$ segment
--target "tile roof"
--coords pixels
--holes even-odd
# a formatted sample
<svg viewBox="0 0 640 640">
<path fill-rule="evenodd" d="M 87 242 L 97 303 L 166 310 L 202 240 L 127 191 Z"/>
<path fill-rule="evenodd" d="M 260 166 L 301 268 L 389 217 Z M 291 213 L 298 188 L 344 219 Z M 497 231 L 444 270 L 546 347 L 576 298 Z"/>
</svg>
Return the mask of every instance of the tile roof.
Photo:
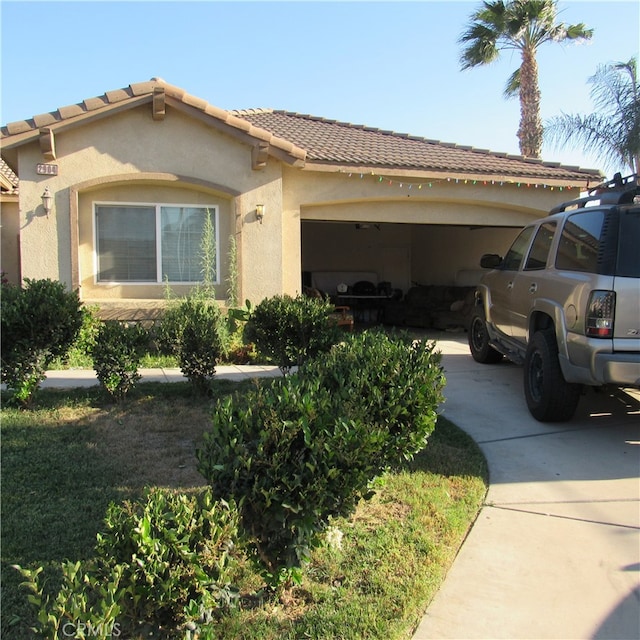
<svg viewBox="0 0 640 640">
<path fill-rule="evenodd" d="M 46 113 L 34 116 L 30 119 L 10 123 L 0 128 L 0 139 L 3 148 L 14 148 L 37 138 L 42 127 L 57 130 L 95 116 L 102 116 L 109 110 L 133 107 L 153 100 L 154 92 L 161 90 L 169 103 L 179 108 L 195 109 L 239 134 L 248 136 L 280 152 L 290 163 L 311 168 L 318 165 L 335 166 L 339 170 L 367 168 L 377 171 L 388 170 L 440 175 L 446 173 L 458 176 L 483 176 L 508 179 L 579 182 L 600 181 L 601 173 L 594 169 L 585 169 L 474 148 L 302 114 L 270 109 L 227 111 L 214 106 L 159 78 L 135 84 Z"/>
<path fill-rule="evenodd" d="M 11 194 L 14 194 L 18 192 L 19 181 L 17 176 L 11 168 L 6 164 L 4 160 L 0 159 L 0 173 L 1 179 L 0 181 L 3 192 Z"/>
<path fill-rule="evenodd" d="M 358 125 L 280 110 L 254 109 L 232 112 L 257 126 L 276 134 L 307 150 L 307 163 L 356 165 L 382 169 L 396 169 L 504 176 L 508 178 L 578 180 L 585 179 L 600 180 L 600 171 L 574 167 L 469 147 Z"/>
<path fill-rule="evenodd" d="M 0 138 L 3 148 L 11 148 L 37 138 L 41 128 L 48 127 L 54 130 L 58 130 L 94 116 L 101 116 L 111 110 L 137 106 L 152 101 L 156 90 L 162 90 L 164 94 L 174 105 L 197 110 L 232 129 L 265 143 L 289 155 L 293 160 L 304 161 L 306 151 L 297 147 L 288 140 L 279 138 L 269 131 L 253 125 L 245 119 L 239 118 L 229 111 L 213 106 L 204 100 L 189 94 L 183 89 L 165 82 L 160 78 L 152 78 L 150 81 L 132 84 L 127 87 L 107 92 L 100 96 L 85 99 L 80 103 L 59 108 L 52 112 L 36 115 L 29 119 L 8 123 L 0 128 Z"/>
</svg>

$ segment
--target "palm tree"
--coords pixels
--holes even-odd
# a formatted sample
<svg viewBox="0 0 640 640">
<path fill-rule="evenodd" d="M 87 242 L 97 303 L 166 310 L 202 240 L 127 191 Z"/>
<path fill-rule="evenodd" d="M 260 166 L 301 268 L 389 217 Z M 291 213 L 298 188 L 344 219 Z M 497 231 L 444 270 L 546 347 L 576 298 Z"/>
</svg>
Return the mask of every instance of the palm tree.
<svg viewBox="0 0 640 640">
<path fill-rule="evenodd" d="M 637 74 L 637 60 L 633 57 L 627 62 L 615 62 L 599 66 L 594 75 L 587 79 L 592 86 L 591 97 L 598 111 L 589 115 L 576 115 L 562 114 L 547 121 L 545 128 L 545 140 L 559 147 L 569 144 L 574 147 L 579 146 L 587 152 L 599 155 L 608 168 L 618 169 L 624 166 L 630 168 L 633 173 L 640 174 L 640 87 Z"/>
<path fill-rule="evenodd" d="M 497 59 L 501 50 L 518 50 L 521 54 L 521 66 L 509 79 L 505 93 L 509 95 L 518 90 L 520 101 L 520 125 L 517 133 L 521 155 L 539 159 L 542 147 L 543 129 L 540 114 L 540 93 L 538 81 L 537 49 L 542 43 L 590 39 L 593 33 L 593 29 L 587 29 L 583 23 L 572 25 L 556 24 L 557 10 L 557 0 L 497 0 L 483 2 L 483 6 L 470 17 L 472 21 L 458 41 L 464 46 L 460 61 L 462 70 L 491 63 Z"/>
</svg>

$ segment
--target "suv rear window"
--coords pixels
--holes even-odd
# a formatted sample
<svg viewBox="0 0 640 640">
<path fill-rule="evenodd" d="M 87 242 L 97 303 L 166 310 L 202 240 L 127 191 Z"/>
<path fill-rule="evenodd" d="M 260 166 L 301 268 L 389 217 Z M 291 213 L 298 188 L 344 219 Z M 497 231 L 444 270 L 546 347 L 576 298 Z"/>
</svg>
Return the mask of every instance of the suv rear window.
<svg viewBox="0 0 640 640">
<path fill-rule="evenodd" d="M 620 227 L 616 275 L 624 277 L 632 277 L 636 278 L 640 277 L 640 248 L 637 243 L 640 236 L 640 209 L 634 209 L 620 212 Z"/>
<path fill-rule="evenodd" d="M 598 259 L 599 247 L 606 213 L 602 211 L 582 211 L 568 217 L 563 229 L 558 248 L 555 264 L 556 268 L 561 270 L 580 271 L 598 273 Z"/>
</svg>

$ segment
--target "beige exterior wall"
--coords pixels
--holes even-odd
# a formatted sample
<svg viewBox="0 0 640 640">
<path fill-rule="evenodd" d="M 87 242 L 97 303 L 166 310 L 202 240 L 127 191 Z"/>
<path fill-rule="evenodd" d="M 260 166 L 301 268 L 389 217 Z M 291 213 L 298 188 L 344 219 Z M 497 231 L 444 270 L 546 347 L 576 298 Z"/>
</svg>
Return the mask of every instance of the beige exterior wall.
<svg viewBox="0 0 640 640">
<path fill-rule="evenodd" d="M 1 237 L 0 256 L 0 269 L 3 273 L 5 278 L 12 284 L 19 284 L 21 280 L 20 269 L 20 224 L 19 205 L 17 196 L 2 196 L 2 200 L 0 200 L 0 233 Z"/>
<path fill-rule="evenodd" d="M 479 260 L 483 253 L 505 253 L 520 228 L 547 213 L 555 204 L 578 196 L 578 190 L 562 190 L 522 185 L 473 183 L 453 180 L 433 180 L 430 188 L 425 180 L 406 180 L 401 184 L 396 177 L 390 185 L 369 174 L 349 174 L 302 171 L 291 177 L 292 188 L 287 190 L 287 199 L 299 199 L 302 223 L 302 271 L 370 272 L 376 274 L 378 281 L 387 281 L 406 292 L 413 282 L 425 284 L 464 285 L 476 284 L 480 276 Z M 369 226 L 358 230 L 355 224 Z M 291 170 L 284 173 L 288 179 Z"/>
<path fill-rule="evenodd" d="M 579 190 L 520 186 L 506 182 L 502 185 L 479 182 L 475 185 L 471 182 L 442 179 L 433 179 L 429 188 L 427 178 L 408 177 L 401 182 L 396 177 L 391 185 L 375 176 L 353 172 L 350 177 L 345 173 L 317 171 L 298 171 L 286 168 L 287 202 L 299 203 L 302 220 L 347 220 L 355 222 L 390 222 L 424 224 L 458 224 L 508 226 L 523 225 L 533 219 L 546 215 L 554 205 L 579 196 Z M 408 189 L 412 182 L 416 188 Z"/>
<path fill-rule="evenodd" d="M 149 103 L 60 131 L 55 136 L 57 176 L 37 176 L 36 165 L 44 161 L 37 141 L 18 148 L 20 207 L 21 261 L 22 277 L 59 279 L 70 287 L 79 286 L 82 300 L 163 299 L 165 285 L 98 284 L 96 280 L 93 212 L 94 202 L 210 204 L 219 208 L 220 274 L 217 296 L 222 302 L 227 297 L 228 277 L 232 269 L 228 259 L 229 237 L 236 237 L 239 302 L 249 299 L 254 304 L 271 295 L 301 292 L 301 270 L 370 270 L 406 291 L 412 280 L 432 284 L 455 284 L 460 272 L 474 272 L 482 252 L 505 252 L 517 228 L 546 213 L 554 204 L 578 196 L 577 190 L 555 190 L 507 184 L 474 183 L 434 177 L 429 188 L 426 176 L 395 177 L 391 186 L 366 172 L 349 174 L 320 167 L 293 168 L 270 156 L 265 169 L 252 170 L 250 144 L 219 129 L 214 120 L 192 116 L 168 106 L 164 120 L 154 121 Z M 43 215 L 41 196 L 47 185 L 54 196 L 54 210 L 48 218 Z M 381 231 L 355 231 L 355 223 L 381 224 Z M 258 223 L 255 213 L 257 203 L 265 206 L 264 221 Z M 173 293 L 185 294 L 186 286 L 180 286 Z"/>
<path fill-rule="evenodd" d="M 178 111 L 169 109 L 165 121 L 156 122 L 152 119 L 149 105 L 145 105 L 56 135 L 58 176 L 36 175 L 36 165 L 44 161 L 36 142 L 20 148 L 19 173 L 21 179 L 22 265 L 23 277 L 60 279 L 70 287 L 80 283 L 82 299 L 159 298 L 164 297 L 164 285 L 96 285 L 93 228 L 93 201 L 154 202 L 217 204 L 220 208 L 220 234 L 221 282 L 217 290 L 218 299 L 226 298 L 229 236 L 235 234 L 242 267 L 240 297 L 258 299 L 281 292 L 287 281 L 291 287 L 291 276 L 285 277 L 282 218 L 282 184 L 280 162 L 272 161 L 265 170 L 252 171 L 250 147 Z M 54 210 L 47 219 L 42 212 L 41 195 L 47 185 L 54 196 Z M 266 205 L 267 215 L 262 225 L 255 220 L 255 205 L 259 203 Z"/>
</svg>

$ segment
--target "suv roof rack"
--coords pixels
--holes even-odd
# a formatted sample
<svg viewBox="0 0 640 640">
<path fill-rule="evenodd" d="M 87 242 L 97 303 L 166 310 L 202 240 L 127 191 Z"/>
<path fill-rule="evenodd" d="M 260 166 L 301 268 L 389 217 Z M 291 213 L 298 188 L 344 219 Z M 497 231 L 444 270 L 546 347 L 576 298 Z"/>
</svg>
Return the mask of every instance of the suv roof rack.
<svg viewBox="0 0 640 640">
<path fill-rule="evenodd" d="M 640 177 L 636 174 L 631 174 L 623 178 L 621 173 L 616 173 L 612 180 L 606 181 L 587 190 L 588 196 L 563 203 L 555 207 L 550 211 L 550 215 L 572 209 L 584 208 L 588 203 L 601 204 L 629 204 L 634 202 L 634 197 L 640 194 Z"/>
</svg>

